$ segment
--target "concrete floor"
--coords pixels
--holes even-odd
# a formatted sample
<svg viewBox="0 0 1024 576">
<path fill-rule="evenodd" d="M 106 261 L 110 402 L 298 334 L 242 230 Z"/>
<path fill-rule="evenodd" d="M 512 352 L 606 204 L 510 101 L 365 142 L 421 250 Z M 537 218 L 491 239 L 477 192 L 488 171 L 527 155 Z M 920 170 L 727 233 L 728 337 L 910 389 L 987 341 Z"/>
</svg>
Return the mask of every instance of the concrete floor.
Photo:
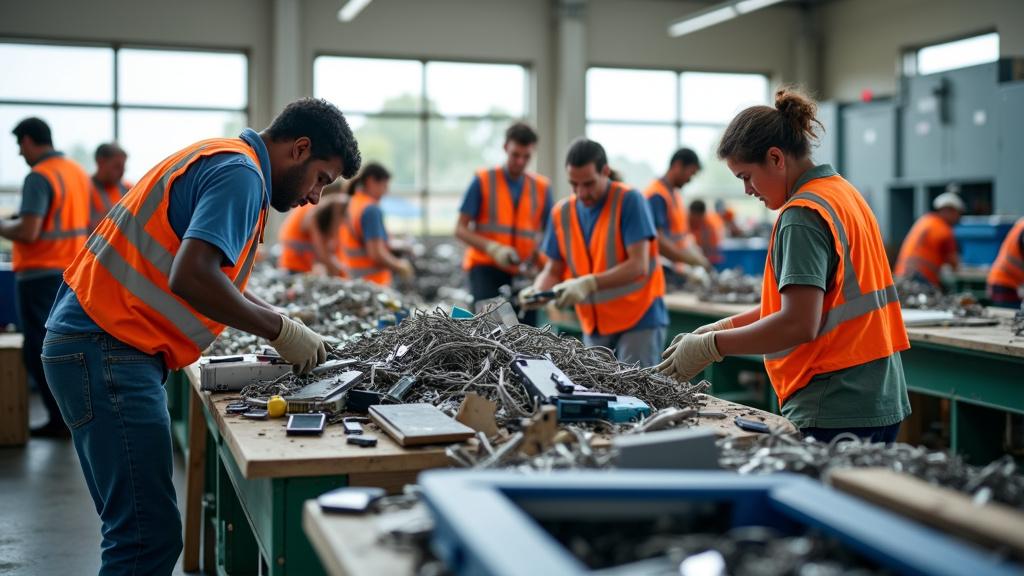
<svg viewBox="0 0 1024 576">
<path fill-rule="evenodd" d="M 83 477 L 78 458 L 71 439 L 31 439 L 24 448 L 0 448 L 0 574 L 7 576 L 48 576 L 97 574 L 100 564 L 100 522 Z M 180 453 L 175 453 L 174 480 L 180 507 L 184 496 L 184 468 Z M 30 422 L 35 425 L 46 420 L 45 408 L 35 392 L 30 399 Z M 177 576 L 183 574 L 180 557 L 173 573 Z"/>
</svg>

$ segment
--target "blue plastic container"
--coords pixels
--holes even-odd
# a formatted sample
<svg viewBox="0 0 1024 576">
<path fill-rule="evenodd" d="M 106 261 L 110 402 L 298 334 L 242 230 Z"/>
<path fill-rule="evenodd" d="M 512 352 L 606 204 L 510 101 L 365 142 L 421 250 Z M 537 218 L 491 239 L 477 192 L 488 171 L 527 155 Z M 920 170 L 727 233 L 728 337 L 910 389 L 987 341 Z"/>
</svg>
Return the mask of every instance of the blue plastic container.
<svg viewBox="0 0 1024 576">
<path fill-rule="evenodd" d="M 721 241 L 719 250 L 724 260 L 715 266 L 718 271 L 741 267 L 744 273 L 757 276 L 763 274 L 768 252 L 768 240 L 760 238 L 735 239 L 729 238 Z"/>
<path fill-rule="evenodd" d="M 1017 219 L 1013 216 L 964 216 L 958 225 L 954 227 L 954 235 L 959 245 L 961 262 L 966 265 L 989 266 L 995 261 L 1003 241 Z"/>
</svg>

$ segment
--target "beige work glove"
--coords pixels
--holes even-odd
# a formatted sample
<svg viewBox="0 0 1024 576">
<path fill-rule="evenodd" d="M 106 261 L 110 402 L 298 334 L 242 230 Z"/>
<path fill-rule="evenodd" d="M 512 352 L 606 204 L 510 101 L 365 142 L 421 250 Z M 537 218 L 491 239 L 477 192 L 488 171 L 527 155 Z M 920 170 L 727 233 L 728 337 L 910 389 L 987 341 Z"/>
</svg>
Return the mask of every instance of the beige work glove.
<svg viewBox="0 0 1024 576">
<path fill-rule="evenodd" d="M 320 335 L 307 327 L 301 322 L 282 315 L 282 326 L 281 331 L 277 338 L 270 341 L 270 343 L 282 358 L 293 365 L 293 371 L 297 374 L 307 374 L 316 366 L 326 360 L 327 348 Z"/>
<path fill-rule="evenodd" d="M 595 275 L 589 274 L 578 278 L 572 278 L 554 286 L 553 289 L 556 295 L 556 305 L 559 307 L 566 307 L 573 306 L 585 300 L 598 289 Z"/>
<path fill-rule="evenodd" d="M 398 260 L 395 272 L 404 280 L 408 281 L 413 279 L 415 275 L 415 271 L 412 263 L 408 260 L 403 258 Z"/>
<path fill-rule="evenodd" d="M 486 248 L 487 254 L 492 257 L 500 267 L 509 267 L 518 265 L 520 261 L 518 253 L 515 248 L 500 243 L 492 240 L 487 243 Z"/>
<path fill-rule="evenodd" d="M 694 330 L 693 334 L 698 335 L 710 332 L 735 328 L 731 317 L 727 317 L 710 324 L 702 326 Z"/>
<path fill-rule="evenodd" d="M 531 285 L 523 289 L 518 292 L 518 299 L 521 310 L 532 310 L 544 308 L 549 300 L 531 301 L 531 298 L 540 291 Z"/>
<path fill-rule="evenodd" d="M 687 264 L 700 267 L 710 272 L 713 270 L 713 266 L 696 243 L 692 244 L 685 247 L 682 251 L 682 261 Z"/>
<path fill-rule="evenodd" d="M 714 332 L 708 332 L 700 335 L 687 333 L 678 335 L 671 345 L 662 354 L 664 361 L 655 368 L 660 372 L 681 381 L 689 381 L 711 363 L 724 359 L 719 353 L 716 345 Z"/>
</svg>

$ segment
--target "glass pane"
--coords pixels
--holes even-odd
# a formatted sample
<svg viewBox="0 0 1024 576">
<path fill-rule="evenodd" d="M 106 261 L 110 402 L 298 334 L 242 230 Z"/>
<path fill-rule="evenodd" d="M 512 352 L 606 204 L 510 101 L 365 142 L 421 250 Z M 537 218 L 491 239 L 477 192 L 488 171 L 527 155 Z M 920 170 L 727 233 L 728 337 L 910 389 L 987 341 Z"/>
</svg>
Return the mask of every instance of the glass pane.
<svg viewBox="0 0 1024 576">
<path fill-rule="evenodd" d="M 431 108 L 443 115 L 458 115 L 523 117 L 526 111 L 525 98 L 526 71 L 522 66 L 512 65 L 439 62 L 428 62 L 427 67 L 427 93 Z"/>
<path fill-rule="evenodd" d="M 668 168 L 670 159 L 676 149 L 676 136 L 675 129 L 671 127 L 631 126 L 590 123 L 587 127 L 587 137 L 601 144 L 605 149 L 610 167 L 621 174 L 625 182 L 641 190 L 653 179 L 662 176 Z M 558 177 L 565 178 L 563 173 Z"/>
<path fill-rule="evenodd" d="M 28 45 L 24 44 L 0 44 L 0 99 L 12 100 L 109 104 L 113 102 L 113 50 L 109 48 Z M 52 82 L 58 77 L 61 82 Z"/>
<path fill-rule="evenodd" d="M 357 115 L 350 116 L 346 115 L 358 143 L 362 158 L 363 166 L 373 161 L 382 164 L 392 175 L 389 185 L 391 191 L 408 191 L 422 187 L 419 173 L 421 144 L 421 123 L 415 119 L 403 119 L 372 117 Z"/>
<path fill-rule="evenodd" d="M 237 137 L 246 126 L 246 115 L 240 112 L 208 111 L 127 110 L 119 111 L 119 142 L 128 154 L 125 177 L 129 181 L 136 182 L 148 171 L 169 155 L 200 140 L 221 137 Z"/>
<path fill-rule="evenodd" d="M 461 204 L 462 194 L 431 194 L 427 197 L 427 227 L 425 234 L 429 236 L 438 236 L 451 237 L 454 232 L 458 218 L 458 210 Z"/>
<path fill-rule="evenodd" d="M 114 139 L 112 109 L 59 106 L 23 105 L 0 105 L 0 188 L 11 188 L 19 190 L 30 169 L 20 155 L 16 140 L 11 132 L 22 119 L 34 116 L 42 119 L 50 126 L 54 147 L 80 163 L 90 174 L 96 169 L 93 157 L 96 148 L 102 143 Z"/>
<path fill-rule="evenodd" d="M 999 33 L 991 33 L 971 38 L 923 48 L 918 53 L 918 74 L 929 74 L 979 64 L 996 61 L 999 57 Z"/>
<path fill-rule="evenodd" d="M 724 127 L 684 127 L 680 132 L 680 139 L 682 146 L 691 148 L 698 154 L 702 168 L 684 188 L 684 192 L 687 196 L 702 195 L 743 194 L 742 182 L 731 173 L 725 163 L 717 158 L 717 149 Z"/>
<path fill-rule="evenodd" d="M 676 73 L 669 71 L 634 70 L 596 68 L 589 68 L 586 77 L 586 114 L 588 120 L 625 120 L 674 122 L 676 118 Z"/>
<path fill-rule="evenodd" d="M 683 72 L 680 79 L 681 101 L 681 115 L 683 122 L 728 123 L 739 111 L 753 105 L 768 104 L 768 78 L 758 74 L 736 74 Z"/>
<path fill-rule="evenodd" d="M 392 190 L 382 200 L 382 211 L 384 215 L 385 227 L 390 237 L 394 238 L 403 235 L 421 235 L 423 230 L 422 199 L 420 193 L 410 192 L 397 192 Z"/>
<path fill-rule="evenodd" d="M 463 193 L 469 184 L 475 171 L 483 166 L 498 165 L 505 161 L 506 156 L 503 150 L 504 131 L 507 127 L 507 121 L 445 119 L 429 121 L 428 176 L 427 185 L 431 192 Z"/>
<path fill-rule="evenodd" d="M 422 64 L 417 61 L 320 56 L 314 60 L 314 96 L 331 101 L 344 112 L 373 113 L 385 111 L 394 112 L 418 112 L 421 107 L 422 83 Z"/>
<path fill-rule="evenodd" d="M 120 104 L 202 107 L 243 108 L 247 106 L 248 85 L 247 80 L 247 59 L 244 54 L 234 53 L 124 49 L 118 52 L 119 76 L 118 96 Z"/>
</svg>

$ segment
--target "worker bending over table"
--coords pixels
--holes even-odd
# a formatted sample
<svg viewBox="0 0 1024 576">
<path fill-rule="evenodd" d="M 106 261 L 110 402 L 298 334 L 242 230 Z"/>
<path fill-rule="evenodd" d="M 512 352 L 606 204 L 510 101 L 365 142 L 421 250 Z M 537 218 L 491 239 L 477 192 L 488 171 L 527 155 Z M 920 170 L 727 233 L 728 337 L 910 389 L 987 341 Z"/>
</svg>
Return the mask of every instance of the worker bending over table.
<svg viewBox="0 0 1024 576">
<path fill-rule="evenodd" d="M 765 366 L 781 404 L 782 414 L 808 435 L 825 442 L 844 432 L 887 443 L 895 440 L 900 422 L 911 413 L 899 351 L 910 347 L 877 223 L 860 193 L 828 165 L 815 165 L 810 156 L 811 140 L 815 139 L 816 105 L 804 95 L 786 86 L 776 92 L 775 107 L 757 106 L 742 111 L 726 128 L 717 153 L 743 182 L 746 194 L 757 197 L 770 209 L 781 209 L 771 236 L 760 307 L 677 336 L 665 352 L 659 370 L 685 381 L 725 355 L 764 354 Z"/>
<path fill-rule="evenodd" d="M 679 273 L 682 263 L 704 268 L 710 272 L 713 266 L 701 251 L 690 232 L 686 210 L 680 189 L 700 170 L 701 166 L 697 154 L 689 148 L 681 148 L 675 152 L 670 160 L 670 166 L 663 176 L 652 181 L 642 193 L 647 200 L 658 235 L 659 254 L 673 263 L 673 268 Z"/>
<path fill-rule="evenodd" d="M 989 298 L 995 306 L 1014 308 L 1021 308 L 1024 297 L 1024 218 L 1020 218 L 1014 225 L 1003 241 L 999 253 L 988 274 L 986 290 Z"/>
<path fill-rule="evenodd" d="M 663 299 L 665 285 L 663 272 L 658 262 L 657 235 L 647 204 L 640 193 L 627 185 L 610 180 L 605 150 L 599 143 L 580 137 L 570 145 L 566 159 L 566 169 L 573 194 L 557 203 L 553 209 L 542 249 L 549 259 L 532 285 L 519 292 L 520 302 L 528 302 L 538 293 L 553 289 L 557 307 L 574 306 L 581 325 L 585 344 L 604 346 L 613 350 L 620 361 L 649 367 L 658 364 L 658 352 L 664 345 L 668 315 Z"/>
<path fill-rule="evenodd" d="M 339 229 L 346 212 L 348 196 L 338 192 L 330 194 L 325 192 L 318 204 L 307 204 L 290 211 L 278 232 L 278 240 L 282 248 L 277 264 L 278 269 L 293 273 L 308 273 L 320 268 L 328 275 L 344 276 L 343 266 L 339 257 Z"/>
<path fill-rule="evenodd" d="M 941 287 L 939 274 L 941 266 L 949 264 L 954 270 L 960 266 L 959 252 L 954 235 L 953 228 L 960 220 L 965 208 L 960 196 L 952 191 L 947 191 L 933 199 L 933 211 L 926 214 L 916 221 L 902 244 L 894 270 L 895 276 L 933 285 L 937 288 Z"/>
<path fill-rule="evenodd" d="M 380 163 L 372 162 L 365 166 L 359 176 L 348 183 L 346 190 L 349 196 L 348 209 L 340 229 L 340 241 L 344 271 L 348 278 L 359 279 L 385 286 L 391 286 L 393 271 L 407 281 L 414 276 L 414 268 L 410 260 L 392 255 L 379 203 L 380 199 L 387 193 L 391 175 Z"/>
<path fill-rule="evenodd" d="M 102 574 L 170 575 L 182 547 L 181 521 L 172 480 L 172 445 L 164 382 L 169 370 L 191 365 L 227 325 L 267 339 L 296 372 L 305 373 L 326 359 L 325 345 L 320 336 L 245 290 L 263 233 L 269 206 L 280 212 L 319 201 L 322 188 L 341 176 L 352 177 L 361 162 L 355 139 L 342 113 L 327 101 L 306 98 L 289 104 L 262 134 L 246 128 L 239 137 L 204 140 L 176 152 L 151 169 L 106 216 L 67 270 L 48 321 L 41 359 L 64 420 L 69 424 L 88 487 L 102 522 Z"/>
</svg>

